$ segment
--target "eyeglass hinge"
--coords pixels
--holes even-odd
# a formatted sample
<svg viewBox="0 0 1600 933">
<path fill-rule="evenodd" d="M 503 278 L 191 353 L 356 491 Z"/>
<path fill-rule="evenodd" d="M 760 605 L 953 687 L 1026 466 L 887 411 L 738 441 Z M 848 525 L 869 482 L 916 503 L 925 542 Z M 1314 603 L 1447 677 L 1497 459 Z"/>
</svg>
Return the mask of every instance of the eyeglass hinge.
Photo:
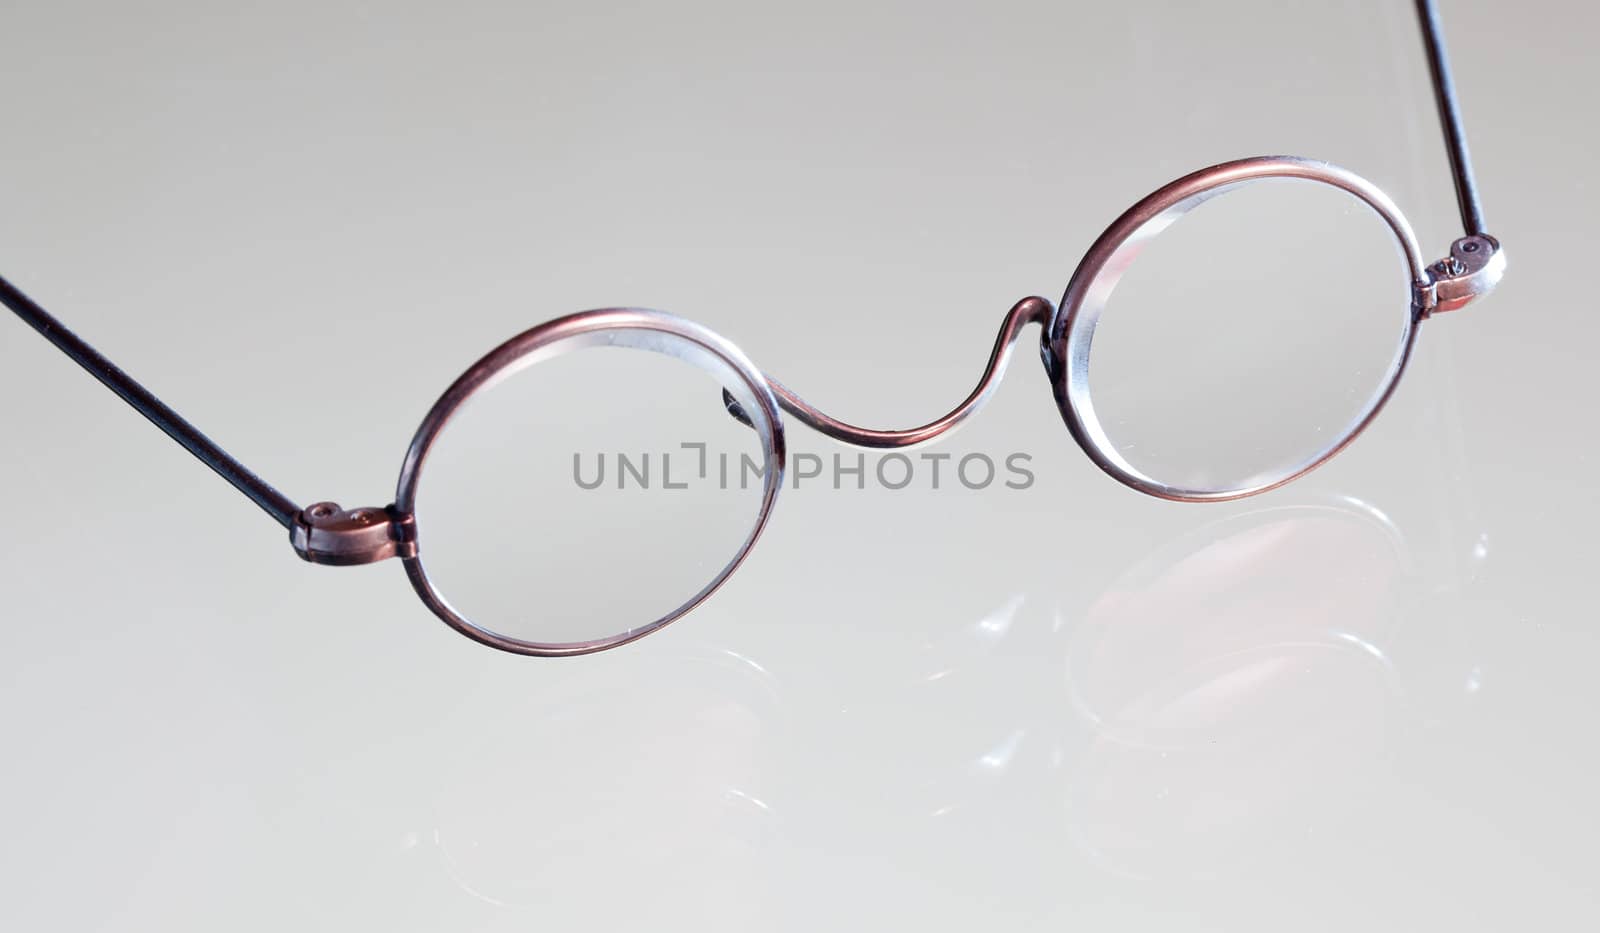
<svg viewBox="0 0 1600 933">
<path fill-rule="evenodd" d="M 1430 265 L 1426 271 L 1429 281 L 1417 287 L 1417 301 L 1424 317 L 1435 313 L 1457 310 L 1492 291 L 1503 276 L 1506 266 L 1506 256 L 1496 238 L 1483 234 L 1474 234 L 1457 239 L 1451 246 L 1449 256 Z"/>
<path fill-rule="evenodd" d="M 290 530 L 291 544 L 302 559 L 314 563 L 333 565 L 351 565 L 371 563 L 394 557 L 407 558 L 416 556 L 414 515 L 397 513 L 394 507 L 343 509 L 335 502 L 319 502 L 306 507 L 296 515 Z"/>
</svg>

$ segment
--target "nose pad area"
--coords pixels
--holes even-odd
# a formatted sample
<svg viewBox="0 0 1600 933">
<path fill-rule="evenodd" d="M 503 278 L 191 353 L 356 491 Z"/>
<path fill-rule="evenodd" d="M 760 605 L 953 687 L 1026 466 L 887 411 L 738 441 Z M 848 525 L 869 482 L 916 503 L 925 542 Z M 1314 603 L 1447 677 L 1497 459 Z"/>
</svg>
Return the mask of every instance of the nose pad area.
<svg viewBox="0 0 1600 933">
<path fill-rule="evenodd" d="M 748 427 L 754 427 L 753 421 L 739 403 L 727 389 L 723 387 L 721 394 L 724 407 L 734 419 Z"/>
</svg>

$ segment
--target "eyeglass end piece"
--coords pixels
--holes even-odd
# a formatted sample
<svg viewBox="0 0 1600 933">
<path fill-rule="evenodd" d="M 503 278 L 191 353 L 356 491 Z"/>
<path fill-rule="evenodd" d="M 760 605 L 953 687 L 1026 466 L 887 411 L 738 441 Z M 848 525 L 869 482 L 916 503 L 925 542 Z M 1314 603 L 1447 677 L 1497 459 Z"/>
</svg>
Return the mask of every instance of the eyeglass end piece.
<svg viewBox="0 0 1600 933">
<path fill-rule="evenodd" d="M 351 565 L 371 563 L 394 557 L 408 558 L 416 555 L 414 516 L 398 514 L 394 507 L 343 509 L 335 502 L 318 502 L 296 513 L 290 529 L 291 544 L 298 555 L 307 562 L 331 565 Z"/>
<path fill-rule="evenodd" d="M 1486 234 L 1472 234 L 1458 239 L 1452 243 L 1449 255 L 1427 267 L 1430 281 L 1421 288 L 1421 307 L 1426 315 L 1457 310 L 1493 291 L 1503 276 L 1507 265 L 1506 255 L 1497 239 Z"/>
</svg>

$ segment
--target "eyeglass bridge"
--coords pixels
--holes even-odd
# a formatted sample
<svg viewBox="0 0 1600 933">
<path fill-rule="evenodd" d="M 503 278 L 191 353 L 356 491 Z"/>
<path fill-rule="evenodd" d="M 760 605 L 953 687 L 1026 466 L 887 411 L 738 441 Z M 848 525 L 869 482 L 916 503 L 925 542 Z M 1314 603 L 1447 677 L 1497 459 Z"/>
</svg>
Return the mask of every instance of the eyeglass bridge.
<svg viewBox="0 0 1600 933">
<path fill-rule="evenodd" d="M 1471 234 L 1453 242 L 1448 256 L 1430 265 L 1427 270 L 1430 280 L 1427 284 L 1419 287 L 1419 304 L 1424 315 L 1457 310 L 1492 291 L 1504 275 L 1507 260 L 1498 240 L 1485 234 Z"/>
<path fill-rule="evenodd" d="M 333 502 L 317 502 L 296 513 L 290 530 L 292 546 L 298 555 L 308 562 L 332 565 L 353 565 L 371 563 L 395 557 L 408 558 L 416 555 L 414 515 L 398 513 L 393 506 L 381 508 L 366 507 L 346 510 Z"/>
</svg>

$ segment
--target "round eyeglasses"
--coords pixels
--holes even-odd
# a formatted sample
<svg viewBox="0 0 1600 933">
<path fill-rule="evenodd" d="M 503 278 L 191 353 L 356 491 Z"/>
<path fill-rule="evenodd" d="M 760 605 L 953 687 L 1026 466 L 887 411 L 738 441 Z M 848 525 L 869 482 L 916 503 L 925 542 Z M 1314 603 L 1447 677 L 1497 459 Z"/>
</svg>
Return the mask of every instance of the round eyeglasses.
<svg viewBox="0 0 1600 933">
<path fill-rule="evenodd" d="M 1025 298 L 1008 311 L 981 381 L 961 404 L 929 424 L 902 430 L 871 430 L 830 417 L 757 369 L 735 345 L 698 324 L 656 310 L 606 309 L 577 313 L 536 327 L 501 345 L 466 371 L 437 401 L 411 443 L 386 523 L 413 585 L 428 607 L 461 633 L 502 650 L 535 655 L 580 654 L 617 646 L 659 629 L 697 606 L 730 575 L 752 548 L 776 502 L 785 470 L 784 412 L 845 445 L 902 449 L 937 439 L 961 425 L 991 396 L 1027 326 L 1042 325 L 1041 354 L 1061 414 L 1074 439 L 1101 469 L 1132 489 L 1172 501 L 1222 501 L 1261 493 L 1301 476 L 1342 450 L 1371 422 L 1395 388 L 1412 349 L 1420 321 L 1441 307 L 1439 275 L 1424 264 L 1412 230 L 1390 200 L 1367 180 L 1323 162 L 1270 156 L 1215 165 L 1168 184 L 1131 207 L 1094 243 L 1072 277 L 1059 307 L 1040 297 Z M 1400 258 L 1388 293 L 1394 300 L 1373 315 L 1370 379 L 1333 401 L 1342 421 L 1260 461 L 1189 474 L 1161 472 L 1119 441 L 1097 387 L 1103 357 L 1095 341 L 1115 315 L 1118 283 L 1139 273 L 1138 256 L 1181 217 L 1209 200 L 1273 178 L 1306 182 L 1367 208 Z M 486 419 L 485 435 L 502 435 L 515 412 L 543 411 L 548 417 L 515 428 L 540 439 L 534 447 L 577 449 L 609 419 L 593 410 L 606 384 L 622 388 L 620 406 L 636 410 L 640 384 L 675 422 L 707 411 L 698 383 L 721 387 L 724 406 L 750 442 L 750 451 L 737 450 L 739 435 L 697 444 L 702 478 L 708 456 L 723 482 L 673 485 L 670 475 L 655 480 L 679 491 L 638 498 L 569 496 L 577 510 L 555 508 L 557 476 L 533 483 L 534 464 L 512 470 L 498 482 L 475 475 L 449 481 L 463 493 L 430 512 L 431 464 L 480 400 L 532 375 L 559 356 L 598 348 L 617 348 L 665 357 L 692 375 L 677 393 L 664 373 L 642 373 L 643 360 L 615 360 L 619 373 L 600 375 L 597 385 L 533 385 Z M 351 513 L 327 505 L 305 518 L 296 546 L 312 560 L 335 557 Z M 498 516 L 522 516 L 533 543 L 524 554 L 506 555 L 503 535 L 490 552 L 474 551 L 475 531 Z M 1474 234 L 1455 243 L 1453 254 L 1488 286 L 1499 276 L 1505 260 L 1493 238 Z M 469 609 L 473 580 L 473 567 L 487 580 L 523 579 L 513 599 Z M 641 441 L 641 427 L 662 419 L 635 411 L 626 437 L 634 449 L 671 447 L 672 436 Z M 603 458 L 587 479 L 575 466 L 574 478 L 616 491 L 629 489 L 620 452 L 615 484 L 608 483 Z M 722 492 L 721 501 L 695 501 L 664 522 L 656 512 L 690 498 L 689 486 Z M 1197 431 L 1234 444 L 1226 412 L 1218 412 Z M 728 457 L 760 481 L 727 483 Z M 467 452 L 472 462 L 496 462 L 492 441 Z M 659 543 L 639 540 L 645 529 L 671 528 Z M 535 494 L 523 507 L 506 506 L 519 488 Z M 471 517 L 471 493 L 486 494 L 481 514 Z M 597 516 L 581 506 L 603 503 L 619 514 Z M 633 489 L 649 488 L 634 462 Z M 1278 407 L 1297 418 L 1302 406 Z M 587 538 L 600 542 L 598 549 L 578 545 Z M 1246 347 L 1244 358 L 1269 352 Z"/>
<path fill-rule="evenodd" d="M 992 395 L 1024 330 L 1041 325 L 1040 352 L 1057 407 L 1072 437 L 1101 470 L 1136 491 L 1175 501 L 1223 501 L 1265 492 L 1309 472 L 1342 450 L 1371 422 L 1396 388 L 1425 318 L 1462 307 L 1495 288 L 1507 263 L 1498 241 L 1485 232 L 1435 13 L 1430 0 L 1418 1 L 1463 227 L 1445 259 L 1427 265 L 1410 226 L 1388 196 L 1364 178 L 1324 162 L 1282 155 L 1213 165 L 1171 182 L 1134 204 L 1099 236 L 1073 272 L 1059 306 L 1034 295 L 1010 307 L 977 387 L 949 413 L 915 428 L 879 431 L 834 419 L 758 369 L 736 346 L 701 325 L 658 311 L 618 307 L 577 313 L 541 324 L 503 343 L 466 370 L 431 407 L 406 452 L 392 506 L 349 509 L 324 501 L 303 508 L 242 465 L 3 278 L 0 301 L 289 529 L 294 551 L 310 562 L 340 565 L 399 558 L 422 601 L 445 622 L 479 643 L 526 656 L 580 655 L 625 644 L 671 623 L 708 598 L 745 559 L 772 512 L 786 472 L 784 413 L 848 446 L 898 449 L 933 441 L 963 424 Z M 1238 286 L 1260 279 L 1264 260 L 1317 271 L 1312 288 L 1283 289 L 1246 308 Z M 1259 199 L 1267 220 L 1240 223 L 1201 204 Z M 1329 267 L 1320 243 L 1363 242 L 1359 268 Z M 1309 250 L 1261 260 L 1292 228 Z M 682 461 L 638 452 L 653 447 L 691 453 L 692 483 Z M 1393 274 L 1364 274 L 1387 261 Z"/>
</svg>

